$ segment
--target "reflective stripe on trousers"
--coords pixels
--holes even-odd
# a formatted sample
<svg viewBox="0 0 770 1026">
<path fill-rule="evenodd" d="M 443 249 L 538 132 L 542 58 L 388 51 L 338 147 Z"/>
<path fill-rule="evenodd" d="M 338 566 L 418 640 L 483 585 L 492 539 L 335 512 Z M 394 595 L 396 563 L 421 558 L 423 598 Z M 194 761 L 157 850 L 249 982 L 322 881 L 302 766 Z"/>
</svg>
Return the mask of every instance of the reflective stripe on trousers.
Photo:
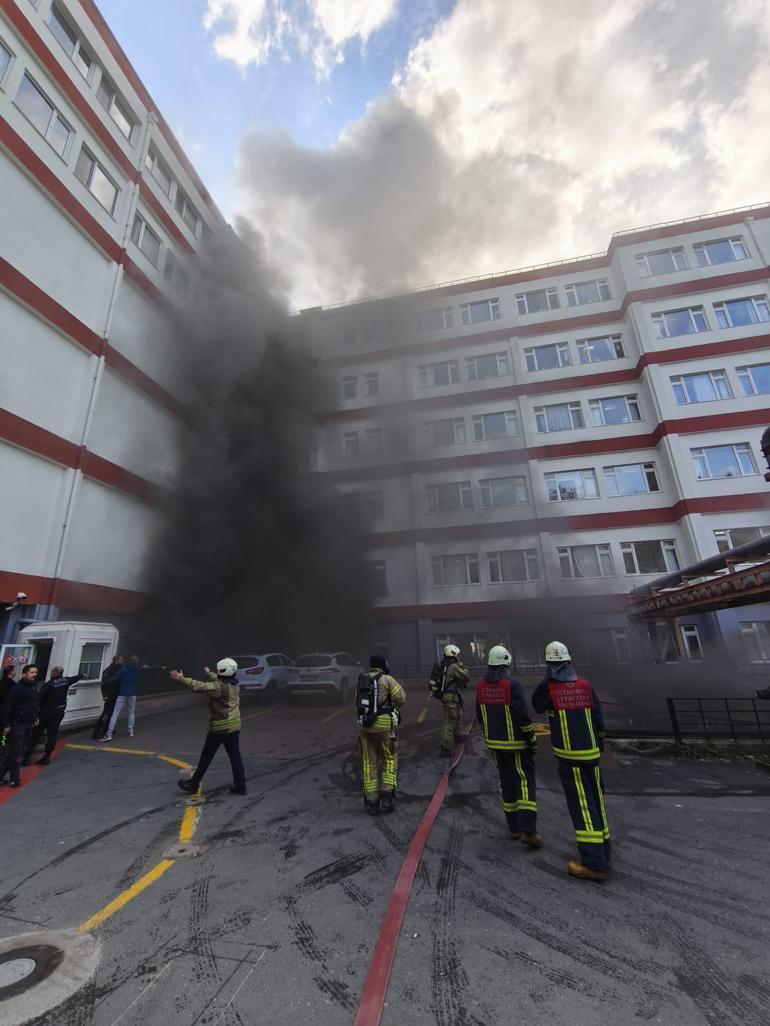
<svg viewBox="0 0 770 1026">
<path fill-rule="evenodd" d="M 606 872 L 610 861 L 610 834 L 604 803 L 600 768 L 598 760 L 573 764 L 564 760 L 557 760 L 559 775 L 575 830 L 575 834 L 582 864 L 597 871 Z"/>
<path fill-rule="evenodd" d="M 388 732 L 369 732 L 363 730 L 359 731 L 359 746 L 361 758 L 363 789 L 365 797 L 373 800 L 379 796 L 381 791 L 386 793 L 395 791 L 397 780 L 398 757 L 397 752 L 397 740 Z M 381 785 L 380 782 L 380 766 L 381 768 Z"/>
<path fill-rule="evenodd" d="M 510 833 L 536 832 L 536 785 L 534 756 L 529 749 L 512 751 L 497 749 L 490 749 L 498 770 L 503 808 Z"/>
</svg>

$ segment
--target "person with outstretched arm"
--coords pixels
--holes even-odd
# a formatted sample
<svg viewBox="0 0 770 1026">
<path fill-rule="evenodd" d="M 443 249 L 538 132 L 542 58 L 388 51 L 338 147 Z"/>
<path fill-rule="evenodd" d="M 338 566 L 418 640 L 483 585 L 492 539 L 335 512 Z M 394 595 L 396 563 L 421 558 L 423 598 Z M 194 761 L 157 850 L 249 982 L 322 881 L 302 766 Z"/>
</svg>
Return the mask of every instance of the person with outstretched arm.
<svg viewBox="0 0 770 1026">
<path fill-rule="evenodd" d="M 109 723 L 113 714 L 118 693 L 120 678 L 119 674 L 124 664 L 124 656 L 115 654 L 111 662 L 101 674 L 101 692 L 104 703 L 102 711 L 93 729 L 92 735 L 93 739 L 100 740 L 106 735 Z"/>
<path fill-rule="evenodd" d="M 55 748 L 61 723 L 66 712 L 67 701 L 70 687 L 82 679 L 82 674 L 64 677 L 64 667 L 55 665 L 51 670 L 49 679 L 43 684 L 38 693 L 39 711 L 38 724 L 33 728 L 21 766 L 29 766 L 32 756 L 42 735 L 46 732 L 46 741 L 43 756 L 37 761 L 37 765 L 46 766 L 50 764 L 50 758 Z"/>
<path fill-rule="evenodd" d="M 239 687 L 237 677 L 238 665 L 232 658 L 226 657 L 217 662 L 216 673 L 205 667 L 209 680 L 199 681 L 186 676 L 180 671 L 172 671 L 170 676 L 191 690 L 209 696 L 209 727 L 196 769 L 188 780 L 179 780 L 178 785 L 184 792 L 196 794 L 203 778 L 220 745 L 224 746 L 230 761 L 233 777 L 233 784 L 229 790 L 231 794 L 246 795 L 245 772 L 239 745 L 241 723 L 239 701 Z"/>
</svg>

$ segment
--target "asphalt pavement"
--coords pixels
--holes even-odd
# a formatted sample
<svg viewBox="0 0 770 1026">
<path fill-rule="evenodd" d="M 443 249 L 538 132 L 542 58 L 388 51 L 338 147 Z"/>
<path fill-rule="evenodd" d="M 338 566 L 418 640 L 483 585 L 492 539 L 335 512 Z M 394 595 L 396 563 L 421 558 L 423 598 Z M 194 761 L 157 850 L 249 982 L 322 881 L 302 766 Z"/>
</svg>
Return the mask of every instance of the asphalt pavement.
<svg viewBox="0 0 770 1026">
<path fill-rule="evenodd" d="M 391 816 L 367 817 L 362 808 L 352 712 L 315 699 L 267 707 L 244 703 L 243 745 L 250 791 L 246 798 L 229 795 L 229 766 L 222 751 L 211 766 L 200 803 L 190 804 L 175 783 L 197 756 L 205 730 L 205 702 L 193 695 L 141 700 L 136 737 L 98 746 L 87 732 L 69 736 L 50 767 L 34 769 L 21 791 L 0 790 L 1 861 L 0 937 L 85 927 L 101 944 L 98 968 L 91 981 L 55 1011 L 28 1020 L 39 1026 L 307 1026 L 352 1024 L 386 910 L 408 847 L 448 762 L 438 756 L 439 704 L 410 692 L 401 739 L 398 809 Z M 605 756 L 606 801 L 614 843 L 614 872 L 603 885 L 570 879 L 563 867 L 575 855 L 574 840 L 546 738 L 541 738 L 538 759 L 539 828 L 546 846 L 532 852 L 507 837 L 494 768 L 475 733 L 454 775 L 418 869 L 402 928 L 382 1019 L 384 1026 L 495 1026 L 520 1019 L 545 1026 L 616 1026 L 634 1022 L 686 1026 L 767 1026 L 769 1001 L 770 910 L 766 900 L 770 844 L 770 774 L 745 763 L 710 763 L 620 751 Z"/>
</svg>

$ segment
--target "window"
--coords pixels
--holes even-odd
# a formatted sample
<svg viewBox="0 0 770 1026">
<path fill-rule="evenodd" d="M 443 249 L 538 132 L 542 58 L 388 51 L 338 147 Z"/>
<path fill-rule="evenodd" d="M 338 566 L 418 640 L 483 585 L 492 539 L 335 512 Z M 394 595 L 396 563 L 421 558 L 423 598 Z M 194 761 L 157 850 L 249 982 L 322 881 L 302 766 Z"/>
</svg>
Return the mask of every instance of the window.
<svg viewBox="0 0 770 1026">
<path fill-rule="evenodd" d="M 502 376 L 510 375 L 510 364 L 508 354 L 504 352 L 481 355 L 467 359 L 468 380 L 482 380 Z"/>
<path fill-rule="evenodd" d="M 516 294 L 517 313 L 523 315 L 543 312 L 561 308 L 557 288 L 548 288 Z"/>
<path fill-rule="evenodd" d="M 621 550 L 626 574 L 658 574 L 678 570 L 680 567 L 674 540 L 663 540 L 628 542 L 621 542 Z"/>
<path fill-rule="evenodd" d="M 482 441 L 506 438 L 518 434 L 518 418 L 516 412 L 512 411 L 477 415 L 472 417 L 474 437 L 474 441 Z"/>
<path fill-rule="evenodd" d="M 139 214 L 135 214 L 131 235 L 132 241 L 155 267 L 159 266 L 161 247 L 160 239 Z"/>
<path fill-rule="evenodd" d="M 767 296 L 765 295 L 713 304 L 719 327 L 724 328 L 745 326 L 756 323 L 770 321 L 770 309 Z"/>
<path fill-rule="evenodd" d="M 175 207 L 185 223 L 193 234 L 197 234 L 197 231 L 200 218 L 196 209 L 184 191 L 178 186 L 175 199 Z"/>
<path fill-rule="evenodd" d="M 374 397 L 379 395 L 379 375 L 377 371 L 363 374 L 363 392 L 365 397 Z"/>
<path fill-rule="evenodd" d="M 151 144 L 145 159 L 145 166 L 166 196 L 170 196 L 173 179 L 172 173 Z"/>
<path fill-rule="evenodd" d="M 684 624 L 680 626 L 680 633 L 685 656 L 690 661 L 701 661 L 703 658 L 703 653 L 700 641 L 698 626 Z"/>
<path fill-rule="evenodd" d="M 588 401 L 591 414 L 591 421 L 594 426 L 608 426 L 640 421 L 641 417 L 637 397 L 633 395 L 593 400 Z"/>
<path fill-rule="evenodd" d="M 472 490 L 470 481 L 448 483 L 431 485 L 426 488 L 428 513 L 445 512 L 465 510 L 472 510 L 474 506 Z"/>
<path fill-rule="evenodd" d="M 552 502 L 579 499 L 599 499 L 599 491 L 595 471 L 591 468 L 578 470 L 554 472 L 545 474 L 546 489 L 548 501 Z"/>
<path fill-rule="evenodd" d="M 76 33 L 70 26 L 64 15 L 54 3 L 50 9 L 49 26 L 52 33 L 73 62 L 80 73 L 87 79 L 93 65 L 93 59 L 83 47 Z"/>
<path fill-rule="evenodd" d="M 511 476 L 499 478 L 480 480 L 481 502 L 482 507 L 486 509 L 511 507 L 515 505 L 526 505 L 529 501 L 527 481 L 525 476 Z"/>
<path fill-rule="evenodd" d="M 83 146 L 78 157 L 75 172 L 76 177 L 80 180 L 110 214 L 114 213 L 119 189 L 102 166 L 90 152 Z"/>
<path fill-rule="evenodd" d="M 435 331 L 453 327 L 453 312 L 452 307 L 445 307 L 421 312 L 417 315 L 416 322 L 416 328 L 419 333 Z"/>
<path fill-rule="evenodd" d="M 622 664 L 631 662 L 631 651 L 627 628 L 596 628 L 587 630 L 583 635 L 587 660 L 590 664 Z"/>
<path fill-rule="evenodd" d="M 569 403 L 555 404 L 534 408 L 537 433 L 542 433 L 583 428 L 584 423 L 580 401 Z"/>
<path fill-rule="evenodd" d="M 365 429 L 364 435 L 364 450 L 366 454 L 370 455 L 383 453 L 383 430 L 379 427 Z"/>
<path fill-rule="evenodd" d="M 418 366 L 418 379 L 420 388 L 426 388 L 459 383 L 459 360 L 449 360 Z"/>
<path fill-rule="evenodd" d="M 575 579 L 609 577 L 615 576 L 614 564 L 609 544 L 603 543 L 595 545 L 582 545 L 557 548 L 562 577 Z"/>
<path fill-rule="evenodd" d="M 537 549 L 526 549 L 524 550 L 511 550 L 487 553 L 489 572 L 491 583 L 499 583 L 533 581 L 540 579 L 539 562 Z"/>
<path fill-rule="evenodd" d="M 478 554 L 444 555 L 431 557 L 432 571 L 433 587 L 443 587 L 469 585 L 476 585 L 480 583 Z"/>
<path fill-rule="evenodd" d="M 732 393 L 724 370 L 720 370 L 675 376 L 670 377 L 676 404 L 681 405 L 732 398 Z"/>
<path fill-rule="evenodd" d="M 749 442 L 740 444 L 693 448 L 691 452 L 698 480 L 718 479 L 753 475 L 757 473 L 757 468 Z"/>
<path fill-rule="evenodd" d="M 13 55 L 9 49 L 0 40 L 0 85 L 2 85 L 7 71 L 11 64 Z"/>
<path fill-rule="evenodd" d="M 387 596 L 387 584 L 386 561 L 370 561 L 369 565 L 371 571 L 374 594 L 375 597 L 380 598 Z M 346 661 L 343 665 L 356 665 L 350 656 L 346 656 Z"/>
<path fill-rule="evenodd" d="M 100 679 L 103 663 L 107 647 L 104 643 L 85 642 L 82 647 L 79 666 L 77 673 L 88 680 Z"/>
<path fill-rule="evenodd" d="M 586 364 L 620 359 L 625 357 L 621 336 L 615 335 L 577 340 L 577 347 L 580 364 Z"/>
<path fill-rule="evenodd" d="M 529 371 L 549 370 L 571 365 L 569 347 L 567 343 L 559 343 L 524 349 L 526 366 Z"/>
<path fill-rule="evenodd" d="M 631 495 L 660 491 L 654 463 L 646 463 L 603 467 L 604 473 L 607 484 L 608 497 Z"/>
<path fill-rule="evenodd" d="M 678 271 L 686 270 L 688 266 L 683 247 L 675 247 L 642 254 L 637 254 L 635 258 L 640 276 L 645 277 L 672 273 Z"/>
<path fill-rule="evenodd" d="M 167 250 L 164 265 L 163 275 L 165 280 L 172 286 L 174 290 L 182 296 L 186 296 L 189 292 L 190 288 L 190 276 L 170 250 Z"/>
<path fill-rule="evenodd" d="M 765 527 L 750 527 L 714 530 L 714 535 L 717 545 L 718 551 L 722 553 L 757 540 L 770 534 L 770 526 Z"/>
<path fill-rule="evenodd" d="M 751 663 L 770 663 L 770 624 L 765 621 L 751 621 L 749 622 L 740 622 L 739 626 L 746 650 L 747 657 Z"/>
<path fill-rule="evenodd" d="M 423 429 L 427 445 L 437 447 L 458 444 L 464 444 L 466 441 L 465 418 L 449 418 L 451 419 L 440 420 L 424 423 Z"/>
<path fill-rule="evenodd" d="M 71 129 L 53 105 L 44 95 L 29 76 L 25 74 L 18 89 L 15 102 L 19 109 L 52 147 L 58 155 L 63 157 L 72 133 Z"/>
<path fill-rule="evenodd" d="M 343 378 L 342 385 L 342 394 L 344 400 L 355 399 L 357 396 L 357 377 L 352 376 Z"/>
<path fill-rule="evenodd" d="M 657 337 L 661 338 L 674 337 L 708 330 L 709 326 L 702 306 L 687 308 L 651 314 L 657 330 Z"/>
<path fill-rule="evenodd" d="M 128 108 L 107 76 L 102 72 L 97 92 L 97 98 L 108 113 L 122 134 L 130 141 L 134 130 L 134 119 Z"/>
<path fill-rule="evenodd" d="M 368 520 L 374 520 L 381 519 L 384 515 L 384 492 L 381 490 L 369 490 L 362 493 L 363 516 Z"/>
<path fill-rule="evenodd" d="M 598 280 L 589 281 L 566 286 L 565 289 L 568 305 L 572 307 L 610 300 L 609 284 L 606 278 Z"/>
<path fill-rule="evenodd" d="M 500 315 L 499 298 L 463 304 L 460 305 L 461 320 L 463 325 L 467 325 L 500 319 Z"/>
<path fill-rule="evenodd" d="M 343 436 L 343 454 L 345 458 L 350 458 L 360 456 L 360 440 L 358 431 L 345 432 Z"/>
<path fill-rule="evenodd" d="M 698 266 L 703 267 L 746 259 L 748 255 L 748 251 L 741 237 L 716 240 L 708 242 L 694 244 L 693 248 L 695 253 Z"/>
<path fill-rule="evenodd" d="M 760 394 L 770 394 L 770 363 L 740 367 L 737 368 L 737 374 L 741 384 L 745 396 Z"/>
</svg>

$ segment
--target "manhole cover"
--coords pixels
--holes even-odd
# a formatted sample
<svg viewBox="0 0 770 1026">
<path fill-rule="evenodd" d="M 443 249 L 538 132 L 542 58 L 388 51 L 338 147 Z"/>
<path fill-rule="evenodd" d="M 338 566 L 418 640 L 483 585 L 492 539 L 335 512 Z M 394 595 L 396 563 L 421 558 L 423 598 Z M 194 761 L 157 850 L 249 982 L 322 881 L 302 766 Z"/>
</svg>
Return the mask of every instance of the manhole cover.
<svg viewBox="0 0 770 1026">
<path fill-rule="evenodd" d="M 47 978 L 61 963 L 64 957 L 63 951 L 53 945 L 39 944 L 16 947 L 0 954 L 0 1002 L 24 992 Z"/>
<path fill-rule="evenodd" d="M 23 980 L 35 970 L 37 964 L 33 958 L 17 958 L 5 963 L 0 964 L 0 991 L 5 987 Z"/>
</svg>

